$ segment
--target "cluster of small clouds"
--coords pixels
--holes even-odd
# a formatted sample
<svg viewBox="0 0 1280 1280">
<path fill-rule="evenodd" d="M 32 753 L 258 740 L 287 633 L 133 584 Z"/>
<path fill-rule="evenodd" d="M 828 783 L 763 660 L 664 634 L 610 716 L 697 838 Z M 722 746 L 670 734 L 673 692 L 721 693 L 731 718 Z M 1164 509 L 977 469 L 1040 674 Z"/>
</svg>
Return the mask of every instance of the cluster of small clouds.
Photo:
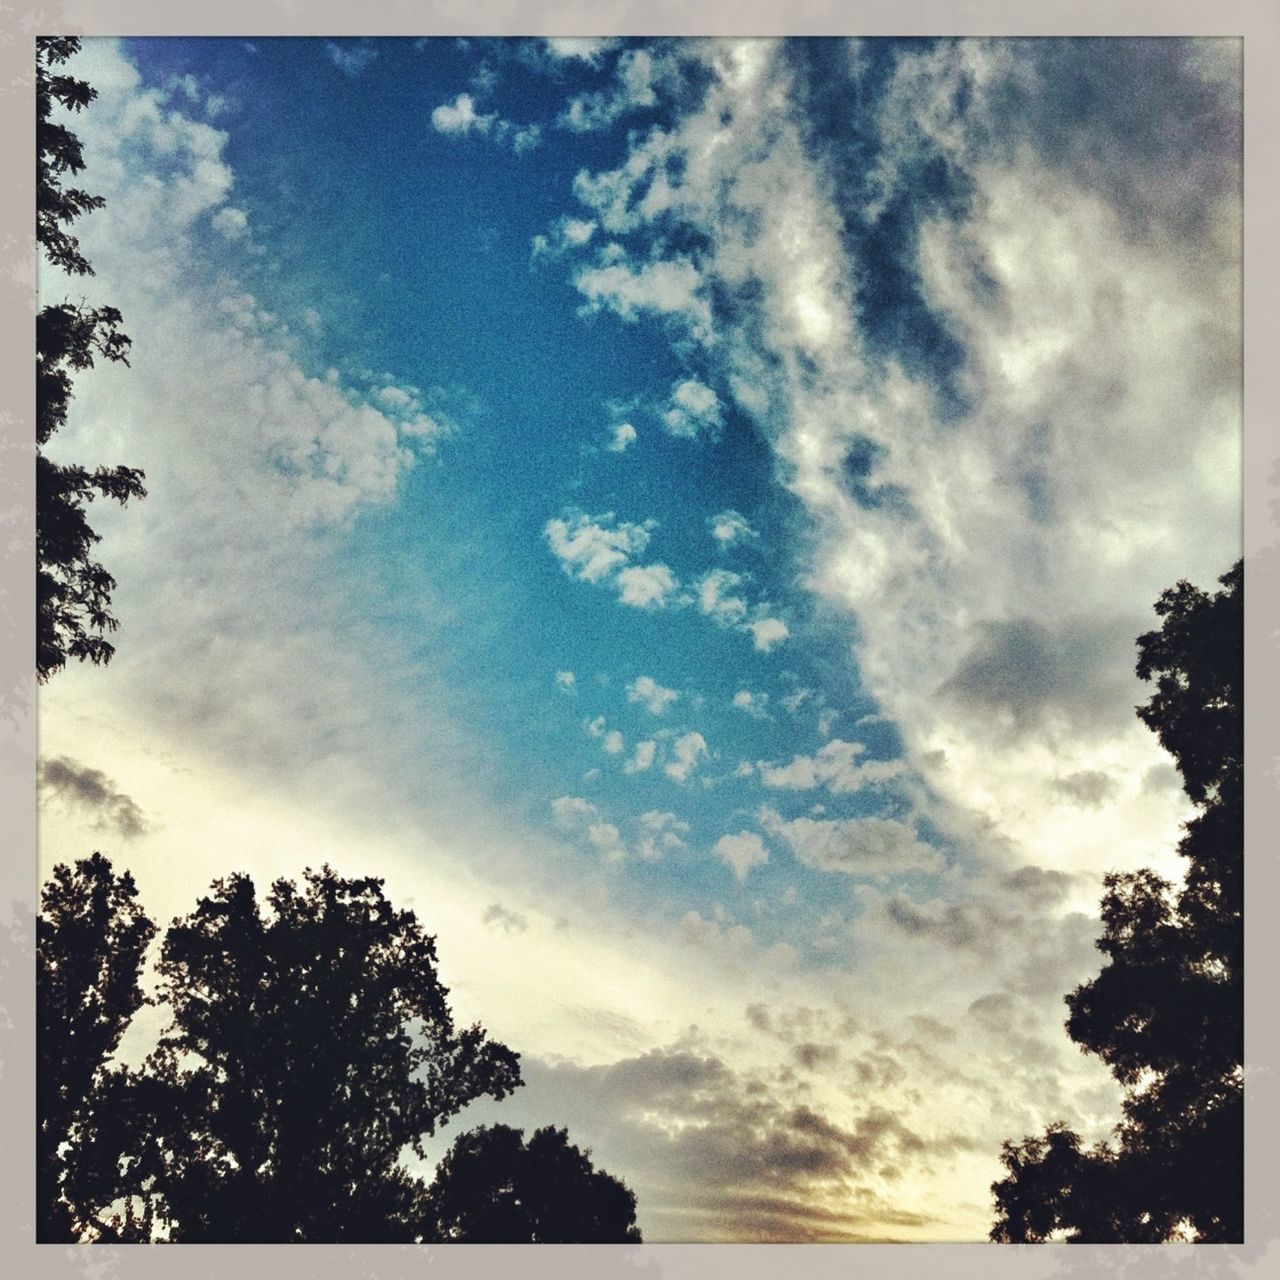
<svg viewBox="0 0 1280 1280">
<path fill-rule="evenodd" d="M 580 796 L 564 795 L 552 801 L 551 807 L 556 822 L 563 831 L 584 838 L 606 863 L 620 863 L 630 858 L 653 863 L 667 855 L 688 848 L 685 837 L 689 832 L 689 825 L 672 812 L 654 809 L 640 814 L 630 821 L 631 840 L 625 840 L 619 827 L 595 804 Z"/>
<path fill-rule="evenodd" d="M 696 601 L 701 612 L 721 627 L 736 629 L 752 634 L 755 649 L 766 653 L 789 638 L 790 632 L 785 622 L 769 613 L 767 605 L 760 604 L 752 608 L 744 597 L 734 593 L 746 580 L 744 575 L 723 569 L 715 569 L 707 572 L 696 584 Z"/>
<path fill-rule="evenodd" d="M 519 155 L 537 146 L 541 140 L 541 126 L 536 123 L 518 125 L 502 118 L 495 112 L 485 113 L 477 111 L 475 99 L 468 93 L 462 92 L 452 102 L 438 105 L 432 110 L 431 123 L 436 131 L 448 137 L 463 138 L 472 135 L 488 138 L 500 144 L 510 145 L 514 153 Z"/>
<path fill-rule="evenodd" d="M 711 570 L 696 583 L 696 595 L 677 595 L 680 584 L 670 567 L 660 561 L 641 566 L 630 562 L 647 549 L 656 521 L 617 522 L 612 511 L 595 517 L 576 511 L 549 520 L 543 531 L 552 552 L 570 576 L 587 583 L 614 587 L 620 603 L 648 610 L 695 604 L 719 626 L 740 630 L 751 635 L 757 651 L 767 653 L 791 635 L 786 623 L 770 613 L 768 604 L 750 606 L 742 596 L 727 594 L 746 580 L 741 575 L 725 570 Z"/>
</svg>

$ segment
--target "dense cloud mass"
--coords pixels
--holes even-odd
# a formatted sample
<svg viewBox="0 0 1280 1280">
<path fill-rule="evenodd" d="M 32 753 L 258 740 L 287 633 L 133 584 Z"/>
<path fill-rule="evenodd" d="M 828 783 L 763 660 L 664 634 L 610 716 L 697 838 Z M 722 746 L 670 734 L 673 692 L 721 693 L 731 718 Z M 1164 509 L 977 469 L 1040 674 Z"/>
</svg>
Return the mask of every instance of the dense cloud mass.
<svg viewBox="0 0 1280 1280">
<path fill-rule="evenodd" d="M 1064 1036 L 1062 995 L 1095 971 L 1099 877 L 1168 857 L 1183 810 L 1177 777 L 1132 708 L 1148 696 L 1132 667 L 1157 594 L 1182 577 L 1207 585 L 1240 553 L 1240 58 L 1235 41 L 594 41 L 316 42 L 200 53 L 161 42 L 89 42 L 77 65 L 100 95 L 76 123 L 104 209 L 83 220 L 88 299 L 122 308 L 133 366 L 83 375 L 60 450 L 87 465 L 124 459 L 147 470 L 146 502 L 94 518 L 118 581 L 119 655 L 106 672 L 69 672 L 44 701 L 43 820 L 60 842 L 120 835 L 162 917 L 191 906 L 178 866 L 221 874 L 270 850 L 272 872 L 353 858 L 421 912 L 458 1005 L 523 1054 L 527 1087 L 482 1121 L 561 1126 L 636 1191 L 646 1240 L 974 1239 L 986 1234 L 1000 1141 L 1062 1119 L 1093 1139 L 1117 1118 L 1114 1083 Z M 269 110 L 304 73 L 315 87 L 314 121 Z M 350 144 L 355 106 L 387 122 L 388 135 Z"/>
</svg>

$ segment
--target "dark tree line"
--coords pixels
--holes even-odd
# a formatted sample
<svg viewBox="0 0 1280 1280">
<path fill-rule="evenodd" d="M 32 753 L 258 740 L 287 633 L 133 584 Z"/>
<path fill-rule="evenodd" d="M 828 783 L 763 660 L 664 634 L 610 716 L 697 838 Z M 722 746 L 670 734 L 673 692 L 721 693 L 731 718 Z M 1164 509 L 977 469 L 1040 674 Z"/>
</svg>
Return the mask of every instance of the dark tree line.
<svg viewBox="0 0 1280 1280">
<path fill-rule="evenodd" d="M 1137 712 L 1173 756 L 1197 815 L 1186 824 L 1178 849 L 1187 865 L 1178 889 L 1149 870 L 1107 876 L 1102 908 L 1102 972 L 1067 996 L 1069 1033 L 1084 1051 L 1099 1055 L 1125 1089 L 1123 1116 L 1111 1140 L 1088 1148 L 1064 1123 L 1002 1149 L 1007 1176 L 993 1185 L 998 1216 L 990 1238 L 1002 1242 L 1036 1242 L 1058 1234 L 1073 1242 L 1158 1242 L 1185 1235 L 1206 1243 L 1243 1241 L 1243 566 L 1239 563 L 1220 580 L 1223 589 L 1212 596 L 1184 581 L 1163 593 L 1155 608 L 1163 627 L 1139 637 L 1138 676 L 1155 682 L 1155 693 Z"/>
<path fill-rule="evenodd" d="M 142 471 L 125 466 L 88 468 L 50 460 L 45 450 L 52 436 L 65 423 L 72 395 L 72 376 L 92 367 L 98 358 L 127 364 L 130 340 L 121 330 L 122 316 L 110 306 L 91 307 L 68 300 L 41 308 L 36 321 L 36 434 L 37 678 L 44 683 L 70 659 L 106 663 L 115 651 L 106 636 L 118 626 L 110 607 L 115 581 L 92 554 L 99 537 L 89 525 L 86 508 L 97 496 L 126 503 L 145 494 Z M 77 51 L 80 42 L 73 37 L 40 37 L 36 44 L 36 241 L 46 263 L 76 277 L 94 274 L 69 226 L 82 214 L 103 206 L 103 198 L 63 183 L 84 169 L 82 147 L 74 132 L 53 119 L 55 107 L 77 113 L 94 100 L 97 92 L 85 82 L 55 70 Z"/>
<path fill-rule="evenodd" d="M 456 1029 L 436 968 L 436 945 L 411 912 L 394 910 L 377 879 L 344 880 L 329 868 L 274 883 L 264 905 L 243 874 L 218 881 L 188 916 L 174 921 L 160 942 L 156 996 L 142 994 L 143 959 L 156 930 L 140 906 L 133 880 L 98 853 L 71 868 L 59 866 L 44 890 L 38 926 L 38 1091 L 39 1229 L 41 1241 L 186 1242 L 639 1242 L 634 1195 L 553 1128 L 538 1130 L 526 1145 L 521 1132 L 501 1125 L 460 1135 L 428 1185 L 402 1162 L 468 1104 L 481 1097 L 501 1099 L 521 1084 L 518 1055 L 476 1026 Z M 168 1024 L 145 1062 L 135 1067 L 110 1061 L 135 1013 L 149 1003 L 168 1013 Z"/>
</svg>

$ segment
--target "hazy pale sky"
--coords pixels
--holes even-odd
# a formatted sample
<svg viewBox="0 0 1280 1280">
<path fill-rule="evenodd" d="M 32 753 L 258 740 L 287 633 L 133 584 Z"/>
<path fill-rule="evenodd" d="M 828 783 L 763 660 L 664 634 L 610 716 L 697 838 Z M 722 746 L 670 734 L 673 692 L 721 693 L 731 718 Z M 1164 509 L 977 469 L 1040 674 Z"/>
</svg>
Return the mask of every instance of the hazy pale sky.
<svg viewBox="0 0 1280 1280">
<path fill-rule="evenodd" d="M 1062 1118 L 1092 1138 L 1119 1118 L 1110 1076 L 1066 1039 L 1062 995 L 1097 969 L 1095 912 L 1104 871 L 1172 863 L 1182 799 L 1171 764 L 1136 718 L 1135 636 L 1157 624 L 1150 604 L 1181 576 L 1208 586 L 1240 555 L 1240 63 L 1236 41 L 92 40 L 71 65 L 100 95 L 73 123 L 105 207 L 76 224 L 95 278 L 41 274 L 41 301 L 105 300 L 123 311 L 133 364 L 83 374 L 57 456 L 144 467 L 150 496 L 125 510 L 94 510 L 121 624 L 111 667 L 61 673 L 40 695 L 42 867 L 104 849 L 165 922 L 230 870 L 266 878 L 328 861 L 344 874 L 374 874 L 435 933 L 455 1009 L 522 1053 L 527 1086 L 462 1120 L 560 1125 L 636 1191 L 646 1240 L 982 1238 L 1001 1144 Z"/>
</svg>

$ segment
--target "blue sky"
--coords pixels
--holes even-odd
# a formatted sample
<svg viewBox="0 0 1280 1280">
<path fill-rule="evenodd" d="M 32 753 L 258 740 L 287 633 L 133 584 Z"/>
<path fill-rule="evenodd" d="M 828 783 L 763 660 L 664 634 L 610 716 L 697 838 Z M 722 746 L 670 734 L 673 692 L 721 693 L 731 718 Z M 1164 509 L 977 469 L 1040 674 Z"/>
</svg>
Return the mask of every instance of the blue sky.
<svg viewBox="0 0 1280 1280">
<path fill-rule="evenodd" d="M 1101 873 L 1168 859 L 1183 806 L 1168 764 L 1134 717 L 1133 643 L 1160 591 L 1181 576 L 1207 584 L 1239 555 L 1239 47 L 1224 41 L 89 40 L 78 62 L 101 97 L 76 123 L 104 210 L 83 220 L 82 242 L 99 275 L 81 287 L 124 311 L 134 367 L 86 374 L 60 445 L 71 456 L 145 466 L 150 496 L 126 511 L 96 513 L 122 624 L 112 666 L 58 677 L 41 700 L 42 755 L 63 762 L 42 798 L 42 859 L 76 856 L 90 839 L 131 868 L 162 919 L 231 868 L 276 875 L 319 861 L 383 875 L 437 933 L 456 1004 L 525 1054 L 527 1086 L 502 1112 L 513 1123 L 562 1123 L 638 1191 L 646 1239 L 977 1238 L 985 1233 L 1000 1141 L 1059 1118 L 1100 1133 L 1115 1119 L 1113 1090 L 1063 1035 L 1061 996 L 1091 972 Z M 42 297 L 68 287 L 46 271 Z"/>
</svg>

